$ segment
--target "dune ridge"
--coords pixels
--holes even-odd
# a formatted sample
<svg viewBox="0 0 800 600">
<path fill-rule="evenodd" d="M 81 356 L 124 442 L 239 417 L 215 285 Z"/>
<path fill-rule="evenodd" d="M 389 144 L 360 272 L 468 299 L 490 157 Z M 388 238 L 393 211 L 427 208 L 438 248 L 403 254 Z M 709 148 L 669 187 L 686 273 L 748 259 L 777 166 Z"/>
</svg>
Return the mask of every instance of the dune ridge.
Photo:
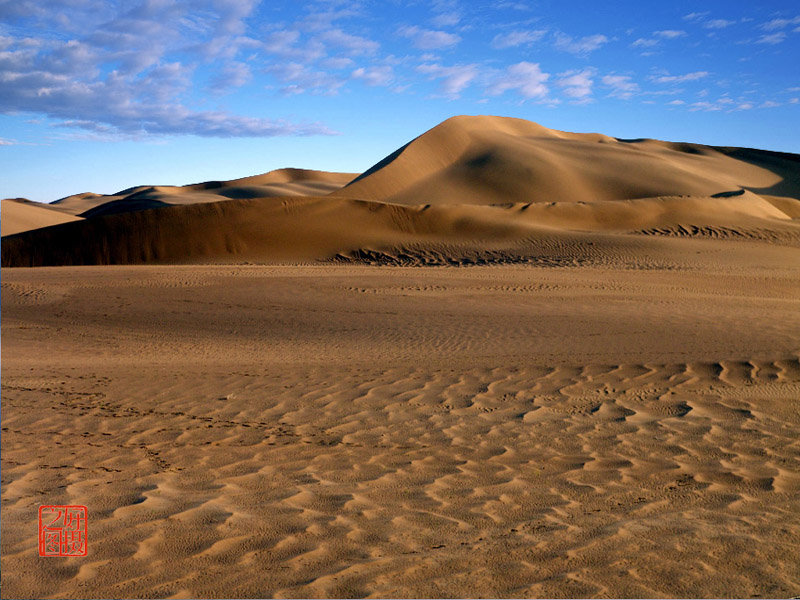
<svg viewBox="0 0 800 600">
<path fill-rule="evenodd" d="M 534 239 L 564 238 L 577 232 L 620 233 L 759 240 L 796 244 L 800 203 L 799 157 L 784 153 L 647 140 L 619 140 L 605 135 L 560 132 L 519 118 L 454 117 L 422 134 L 360 175 L 289 169 L 228 181 L 212 181 L 184 186 L 138 186 L 108 197 L 84 193 L 57 201 L 50 206 L 85 218 L 82 222 L 3 238 L 3 266 L 17 266 L 256 261 L 356 260 L 366 256 L 422 255 L 436 256 L 436 262 L 461 263 L 463 251 L 449 261 L 446 248 L 470 247 L 469 255 L 483 261 L 525 261 Z M 414 264 L 430 261 L 414 258 Z"/>
<path fill-rule="evenodd" d="M 283 168 L 259 175 L 224 181 L 212 181 L 182 186 L 137 186 L 123 190 L 111 195 L 102 195 L 90 193 L 75 194 L 55 201 L 48 206 L 70 214 L 85 217 L 136 211 L 167 206 L 220 201 L 226 199 L 245 199 L 292 195 L 296 196 L 323 195 L 338 189 L 353 179 L 357 174 L 331 172 L 292 168 Z"/>
<path fill-rule="evenodd" d="M 228 262 L 289 262 L 323 260 L 355 260 L 376 251 L 381 256 L 413 252 L 437 256 L 436 263 L 460 262 L 461 248 L 470 248 L 469 254 L 481 262 L 525 262 L 529 254 L 557 239 L 570 246 L 583 245 L 586 255 L 593 253 L 591 238 L 604 233 L 616 233 L 617 243 L 625 233 L 676 234 L 705 237 L 729 237 L 800 245 L 800 226 L 783 211 L 758 196 L 749 193 L 727 198 L 688 198 L 672 197 L 596 203 L 565 202 L 544 204 L 417 206 L 398 205 L 335 197 L 285 197 L 193 204 L 99 216 L 64 225 L 3 238 L 2 266 L 42 266 L 116 264 Z M 456 253 L 448 259 L 448 248 Z M 428 264 L 431 260 L 411 261 Z"/>
</svg>

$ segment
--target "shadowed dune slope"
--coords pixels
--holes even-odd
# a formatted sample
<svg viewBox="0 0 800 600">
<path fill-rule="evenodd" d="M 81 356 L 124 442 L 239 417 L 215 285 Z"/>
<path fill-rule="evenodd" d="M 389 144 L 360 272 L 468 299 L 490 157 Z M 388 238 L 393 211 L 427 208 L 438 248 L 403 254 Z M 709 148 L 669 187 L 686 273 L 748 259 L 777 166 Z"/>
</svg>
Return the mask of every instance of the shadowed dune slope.
<svg viewBox="0 0 800 600">
<path fill-rule="evenodd" d="M 50 206 L 66 213 L 89 218 L 107 214 L 145 210 L 162 206 L 214 202 L 230 199 L 241 199 L 286 196 L 316 196 L 328 194 L 340 188 L 353 179 L 357 174 L 286 168 L 259 175 L 226 181 L 212 181 L 182 186 L 138 186 L 126 189 L 111 195 L 101 195 L 89 193 L 78 194 L 55 201 Z"/>
<path fill-rule="evenodd" d="M 644 198 L 658 196 L 709 196 L 749 189 L 776 196 L 800 198 L 797 156 L 749 149 L 717 148 L 695 144 L 665 142 L 653 140 L 619 140 L 604 135 L 559 132 L 522 119 L 482 116 L 460 116 L 449 119 L 420 136 L 373 167 L 334 195 L 404 204 L 433 204 L 462 203 L 485 204 L 514 202 L 593 201 Z"/>
<path fill-rule="evenodd" d="M 40 228 L 80 220 L 77 217 L 54 210 L 45 205 L 21 199 L 4 199 L 0 205 L 0 235 L 5 236 Z"/>
<path fill-rule="evenodd" d="M 587 235 L 632 232 L 667 235 L 757 238 L 796 245 L 800 237 L 800 225 L 773 204 L 748 192 L 730 198 L 699 198 L 669 197 L 589 203 L 566 202 L 547 204 L 408 206 L 333 197 L 294 197 L 233 200 L 112 214 L 2 238 L 2 266 L 23 266 L 164 263 L 243 262 L 290 262 L 331 259 L 343 254 L 356 257 L 392 251 L 410 259 L 406 249 L 414 247 L 417 254 L 435 251 L 437 263 L 458 263 L 461 249 L 468 247 L 508 263 L 522 260 L 531 247 L 577 244 Z"/>
</svg>

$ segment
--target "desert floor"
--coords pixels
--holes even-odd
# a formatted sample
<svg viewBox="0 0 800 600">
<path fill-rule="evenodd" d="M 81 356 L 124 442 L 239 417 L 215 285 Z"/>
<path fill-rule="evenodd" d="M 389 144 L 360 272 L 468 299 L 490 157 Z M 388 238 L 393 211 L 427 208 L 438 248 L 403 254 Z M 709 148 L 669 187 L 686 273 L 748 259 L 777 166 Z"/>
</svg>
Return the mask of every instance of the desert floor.
<svg viewBox="0 0 800 600">
<path fill-rule="evenodd" d="M 599 264 L 436 267 L 304 266 L 151 266 L 2 269 L 2 597 L 577 597 L 796 596 L 800 594 L 800 268 L 796 248 L 752 242 L 663 239 L 660 254 Z M 89 555 L 84 558 L 39 558 L 37 551 L 37 508 L 43 504 L 84 504 L 89 510 Z"/>
</svg>

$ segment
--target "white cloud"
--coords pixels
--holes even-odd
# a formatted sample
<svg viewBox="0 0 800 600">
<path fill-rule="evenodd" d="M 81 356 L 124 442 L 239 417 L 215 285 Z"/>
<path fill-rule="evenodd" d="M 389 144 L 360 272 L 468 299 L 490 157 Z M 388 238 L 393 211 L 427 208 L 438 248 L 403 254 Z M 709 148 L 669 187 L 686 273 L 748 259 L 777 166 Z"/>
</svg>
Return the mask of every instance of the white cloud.
<svg viewBox="0 0 800 600">
<path fill-rule="evenodd" d="M 800 103 L 800 98 L 796 97 L 792 97 L 794 98 L 790 98 L 788 101 L 789 104 L 796 104 Z"/>
<path fill-rule="evenodd" d="M 688 14 L 683 17 L 684 20 L 691 21 L 696 21 L 700 20 L 709 14 L 710 14 L 708 10 L 703 12 L 693 12 Z"/>
<path fill-rule="evenodd" d="M 667 103 L 667 105 L 676 106 L 683 105 L 686 103 L 682 100 L 678 99 L 674 100 L 673 100 Z"/>
<path fill-rule="evenodd" d="M 15 140 L 4 138 L 0 138 L 0 146 L 7 146 L 18 145 L 18 142 Z"/>
<path fill-rule="evenodd" d="M 653 78 L 653 80 L 659 83 L 680 83 L 699 80 L 708 76 L 710 72 L 704 71 L 699 71 L 690 73 L 682 75 L 665 75 Z"/>
<path fill-rule="evenodd" d="M 703 27 L 707 29 L 723 29 L 736 24 L 736 21 L 721 19 L 713 19 L 703 23 Z"/>
<path fill-rule="evenodd" d="M 521 46 L 522 45 L 529 45 L 538 41 L 548 32 L 544 29 L 538 30 L 514 31 L 509 33 L 496 35 L 491 42 L 491 46 L 496 49 L 503 49 Z"/>
<path fill-rule="evenodd" d="M 252 79 L 252 74 L 248 65 L 241 62 L 230 62 L 224 66 L 220 72 L 212 79 L 211 88 L 213 92 L 220 93 L 235 88 L 243 86 Z"/>
<path fill-rule="evenodd" d="M 760 37 L 755 43 L 761 44 L 776 45 L 782 43 L 786 38 L 786 33 L 782 32 L 778 32 L 771 34 L 766 34 Z"/>
<path fill-rule="evenodd" d="M 577 100 L 587 101 L 591 95 L 594 82 L 592 78 L 595 74 L 594 69 L 585 69 L 580 71 L 574 70 L 560 73 L 556 82 L 556 86 L 563 88 L 564 95 Z"/>
<path fill-rule="evenodd" d="M 355 69 L 351 76 L 355 79 L 363 80 L 365 84 L 372 86 L 385 86 L 390 84 L 394 78 L 393 70 L 391 66 L 374 66 L 372 67 Z"/>
<path fill-rule="evenodd" d="M 431 21 L 435 26 L 440 27 L 444 27 L 457 25 L 461 20 L 461 15 L 456 11 L 450 11 L 441 13 L 435 16 Z"/>
<path fill-rule="evenodd" d="M 339 70 L 351 67 L 355 64 L 353 60 L 349 58 L 345 57 L 333 57 L 322 60 L 320 64 L 325 68 L 335 70 Z"/>
<path fill-rule="evenodd" d="M 800 16 L 796 16 L 793 18 L 788 19 L 782 18 L 777 18 L 765 23 L 761 24 L 758 28 L 769 31 L 778 29 L 782 29 L 788 26 L 792 25 L 796 25 L 800 24 Z"/>
<path fill-rule="evenodd" d="M 578 39 L 574 39 L 570 36 L 559 32 L 555 36 L 555 40 L 554 44 L 557 49 L 571 53 L 577 56 L 585 56 L 601 47 L 609 41 L 605 35 L 597 34 L 583 37 Z"/>
<path fill-rule="evenodd" d="M 280 62 L 269 67 L 265 70 L 285 85 L 280 88 L 281 93 L 288 96 L 308 93 L 331 96 L 337 94 L 339 89 L 346 83 L 346 77 L 320 70 L 304 64 L 295 62 Z"/>
<path fill-rule="evenodd" d="M 717 111 L 721 110 L 721 107 L 713 103 L 705 101 L 699 101 L 689 105 L 690 112 L 703 111 Z"/>
<path fill-rule="evenodd" d="M 463 90 L 467 88 L 479 74 L 477 65 L 472 64 L 464 65 L 459 65 L 446 67 L 439 64 L 423 64 L 416 68 L 417 72 L 427 75 L 432 79 L 436 79 L 440 80 L 440 91 L 445 95 L 452 98 L 457 98 Z"/>
<path fill-rule="evenodd" d="M 663 30 L 659 31 L 656 31 L 652 33 L 659 37 L 667 39 L 673 39 L 681 37 L 685 37 L 687 35 L 685 31 L 681 30 Z"/>
<path fill-rule="evenodd" d="M 319 39 L 323 42 L 343 49 L 353 55 L 368 55 L 373 54 L 379 49 L 380 45 L 376 42 L 360 36 L 349 34 L 337 28 L 328 30 L 323 32 L 319 35 Z"/>
<path fill-rule="evenodd" d="M 411 39 L 414 46 L 419 49 L 424 50 L 432 50 L 448 48 L 456 45 L 462 40 L 458 35 L 436 30 L 423 29 L 416 26 L 405 26 L 398 30 L 399 35 Z"/>
<path fill-rule="evenodd" d="M 97 138 L 154 135 L 191 135 L 221 137 L 326 134 L 334 132 L 318 123 L 291 123 L 283 120 L 233 114 L 224 110 L 200 110 L 192 106 L 191 98 L 198 67 L 202 64 L 211 91 L 222 92 L 245 84 L 253 77 L 247 59 L 241 52 L 261 53 L 293 46 L 301 36 L 297 31 L 273 32 L 271 40 L 257 41 L 247 35 L 248 21 L 259 0 L 195 0 L 191 3 L 161 0 L 119 3 L 108 0 L 50 0 L 46 2 L 17 1 L 0 3 L 0 18 L 11 22 L 22 18 L 24 27 L 14 28 L 3 38 L 0 56 L 0 113 L 37 113 L 59 122 L 55 125 L 86 131 Z M 342 44 L 354 42 L 351 38 L 340 38 Z"/>
<path fill-rule="evenodd" d="M 507 91 L 514 90 L 527 99 L 538 98 L 545 98 L 549 91 L 546 83 L 551 76 L 547 73 L 542 72 L 539 63 L 531 63 L 523 61 L 509 66 L 490 81 L 487 87 L 487 94 L 491 96 L 498 96 L 503 94 Z"/>
<path fill-rule="evenodd" d="M 655 39 L 649 38 L 639 38 L 631 43 L 631 47 L 640 48 L 649 48 L 657 45 L 661 42 Z"/>
<path fill-rule="evenodd" d="M 780 106 L 780 103 L 774 101 L 768 100 L 762 103 L 759 107 L 760 108 L 771 108 Z"/>
<path fill-rule="evenodd" d="M 527 11 L 531 10 L 530 5 L 522 2 L 503 1 L 496 3 L 495 7 L 498 9 L 510 9 L 522 11 Z"/>
<path fill-rule="evenodd" d="M 632 81 L 631 76 L 617 75 L 606 75 L 601 78 L 601 84 L 612 89 L 611 96 L 626 100 L 639 91 L 639 85 Z"/>
</svg>

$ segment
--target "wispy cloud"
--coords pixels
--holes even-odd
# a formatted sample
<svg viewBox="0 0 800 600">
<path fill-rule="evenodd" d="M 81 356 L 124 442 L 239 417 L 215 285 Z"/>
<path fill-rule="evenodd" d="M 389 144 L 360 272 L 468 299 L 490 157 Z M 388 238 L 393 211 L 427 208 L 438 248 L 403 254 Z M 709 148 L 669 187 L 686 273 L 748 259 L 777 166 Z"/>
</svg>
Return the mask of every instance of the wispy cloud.
<svg viewBox="0 0 800 600">
<path fill-rule="evenodd" d="M 654 35 L 661 38 L 670 39 L 684 37 L 688 34 L 682 30 L 661 30 L 653 32 L 653 36 Z"/>
<path fill-rule="evenodd" d="M 628 99 L 640 91 L 639 85 L 632 81 L 632 77 L 627 75 L 606 75 L 601 78 L 602 85 L 611 89 L 610 95 L 622 99 Z"/>
<path fill-rule="evenodd" d="M 443 66 L 439 64 L 426 64 L 428 63 L 417 66 L 416 71 L 440 82 L 440 92 L 444 95 L 450 98 L 458 98 L 463 90 L 467 88 L 479 75 L 479 70 L 477 65 L 473 64 L 449 66 Z"/>
<path fill-rule="evenodd" d="M 352 78 L 363 81 L 366 85 L 375 86 L 385 86 L 390 84 L 394 79 L 394 75 L 393 68 L 387 64 L 383 66 L 376 66 L 364 68 L 362 67 L 357 69 L 352 72 Z"/>
<path fill-rule="evenodd" d="M 379 43 L 364 37 L 347 33 L 337 27 L 323 32 L 319 36 L 319 40 L 335 47 L 343 48 L 352 55 L 363 55 L 374 54 L 380 47 Z"/>
<path fill-rule="evenodd" d="M 651 48 L 657 46 L 660 42 L 660 40 L 651 38 L 639 38 L 632 42 L 630 47 L 639 48 Z"/>
<path fill-rule="evenodd" d="M 767 31 L 771 31 L 785 28 L 792 25 L 800 25 L 800 15 L 790 18 L 776 18 L 764 23 L 759 26 L 759 28 Z"/>
<path fill-rule="evenodd" d="M 345 76 L 318 69 L 311 66 L 296 62 L 286 62 L 269 66 L 266 71 L 283 84 L 279 90 L 281 94 L 289 96 L 306 93 L 331 96 L 336 95 L 341 87 L 345 85 L 347 80 Z"/>
<path fill-rule="evenodd" d="M 589 69 L 567 71 L 559 74 L 555 84 L 559 87 L 563 89 L 563 93 L 570 98 L 576 101 L 584 102 L 588 102 L 592 93 L 592 89 L 594 82 L 593 78 L 596 70 L 588 68 Z"/>
<path fill-rule="evenodd" d="M 760 44 L 776 45 L 782 43 L 787 38 L 786 33 L 782 32 L 775 32 L 777 33 L 767 34 L 763 35 L 757 39 L 755 43 Z"/>
<path fill-rule="evenodd" d="M 687 14 L 683 16 L 683 20 L 694 22 L 701 20 L 711 13 L 708 11 L 704 11 L 702 12 L 692 12 Z"/>
<path fill-rule="evenodd" d="M 461 40 L 460 36 L 443 31 L 424 29 L 417 26 L 405 26 L 398 29 L 398 34 L 411 40 L 413 45 L 417 48 L 423 50 L 438 50 L 452 47 L 458 44 Z"/>
<path fill-rule="evenodd" d="M 703 23 L 703 27 L 707 29 L 723 29 L 731 26 L 736 24 L 736 21 L 723 19 L 713 19 Z"/>
<path fill-rule="evenodd" d="M 708 76 L 710 72 L 704 71 L 698 71 L 680 75 L 663 75 L 652 78 L 656 83 L 681 83 L 700 80 Z"/>
<path fill-rule="evenodd" d="M 525 99 L 544 98 L 550 93 L 546 83 L 551 76 L 547 73 L 543 72 L 539 64 L 524 61 L 511 65 L 491 79 L 486 88 L 487 95 L 498 96 L 512 90 L 517 92 Z"/>
<path fill-rule="evenodd" d="M 577 39 L 560 32 L 555 35 L 554 46 L 558 49 L 579 56 L 586 56 L 606 44 L 610 40 L 604 35 L 598 34 L 582 37 Z"/>
<path fill-rule="evenodd" d="M 496 49 L 503 49 L 521 46 L 527 46 L 539 41 L 548 33 L 546 29 L 535 30 L 513 31 L 509 33 L 496 35 L 491 42 L 491 46 Z"/>
</svg>

